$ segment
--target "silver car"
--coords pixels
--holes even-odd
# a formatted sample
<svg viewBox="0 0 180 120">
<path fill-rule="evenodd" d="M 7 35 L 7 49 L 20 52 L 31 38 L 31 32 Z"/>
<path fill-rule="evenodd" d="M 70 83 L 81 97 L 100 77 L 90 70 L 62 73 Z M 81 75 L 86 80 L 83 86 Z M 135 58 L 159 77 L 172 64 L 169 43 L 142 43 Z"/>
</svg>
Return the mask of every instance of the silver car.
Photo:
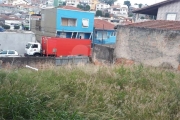
<svg viewBox="0 0 180 120">
<path fill-rule="evenodd" d="M 18 53 L 17 51 L 13 50 L 2 50 L 4 51 L 0 51 L 0 57 L 21 57 Z"/>
</svg>

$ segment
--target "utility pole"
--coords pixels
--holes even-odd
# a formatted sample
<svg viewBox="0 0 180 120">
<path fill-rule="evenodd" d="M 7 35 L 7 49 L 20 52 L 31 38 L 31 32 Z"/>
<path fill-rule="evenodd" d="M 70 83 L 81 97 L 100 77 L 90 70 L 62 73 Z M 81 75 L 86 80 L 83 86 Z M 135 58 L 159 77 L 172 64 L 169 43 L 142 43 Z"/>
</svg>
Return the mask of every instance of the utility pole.
<svg viewBox="0 0 180 120">
<path fill-rule="evenodd" d="M 103 39 L 104 29 L 104 25 L 103 23 L 103 27 L 102 38 L 102 45 L 103 43 Z"/>
</svg>

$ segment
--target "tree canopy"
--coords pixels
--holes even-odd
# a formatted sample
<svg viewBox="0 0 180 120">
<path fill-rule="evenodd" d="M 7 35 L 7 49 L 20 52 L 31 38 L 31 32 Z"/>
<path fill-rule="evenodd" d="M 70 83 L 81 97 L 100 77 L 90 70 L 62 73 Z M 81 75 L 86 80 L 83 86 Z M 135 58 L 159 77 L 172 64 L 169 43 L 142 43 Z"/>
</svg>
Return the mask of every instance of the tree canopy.
<svg viewBox="0 0 180 120">
<path fill-rule="evenodd" d="M 102 11 L 98 10 L 96 12 L 96 16 L 103 16 L 102 13 Z"/>
<path fill-rule="evenodd" d="M 131 2 L 129 0 L 125 0 L 127 1 L 124 1 L 124 5 L 127 5 L 128 7 L 128 9 L 131 5 Z"/>
<path fill-rule="evenodd" d="M 103 2 L 110 5 L 114 4 L 114 2 L 118 1 L 116 0 L 100 0 L 100 2 Z"/>
<path fill-rule="evenodd" d="M 85 11 L 89 11 L 90 10 L 90 6 L 88 5 L 83 5 L 79 4 L 78 3 L 77 8 L 79 8 Z"/>
</svg>

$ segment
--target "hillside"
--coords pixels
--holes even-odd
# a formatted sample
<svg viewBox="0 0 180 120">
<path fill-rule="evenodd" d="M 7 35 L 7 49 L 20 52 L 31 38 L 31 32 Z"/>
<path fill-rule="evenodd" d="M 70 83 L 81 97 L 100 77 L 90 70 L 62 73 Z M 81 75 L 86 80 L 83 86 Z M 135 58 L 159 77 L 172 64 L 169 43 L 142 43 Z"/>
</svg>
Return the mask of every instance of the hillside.
<svg viewBox="0 0 180 120">
<path fill-rule="evenodd" d="M 44 70 L 38 72 L 26 69 L 4 70 L 0 69 L 0 119 L 8 119 L 21 120 L 25 119 L 40 120 L 48 119 L 59 120 L 82 120 L 86 119 L 93 120 L 103 120 L 140 119 L 145 120 L 149 119 L 158 120 L 180 119 L 180 74 L 175 72 L 153 68 L 148 68 L 141 66 L 126 67 L 120 66 L 106 66 L 102 67 L 87 65 L 79 65 L 81 66 L 76 66 L 54 67 Z"/>
</svg>

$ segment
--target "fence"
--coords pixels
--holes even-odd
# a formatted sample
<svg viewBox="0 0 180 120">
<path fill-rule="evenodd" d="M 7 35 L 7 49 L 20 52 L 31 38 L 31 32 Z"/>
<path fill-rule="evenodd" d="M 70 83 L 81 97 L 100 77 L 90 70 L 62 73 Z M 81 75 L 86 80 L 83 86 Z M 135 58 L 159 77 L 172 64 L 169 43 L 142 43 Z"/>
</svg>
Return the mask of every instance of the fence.
<svg viewBox="0 0 180 120">
<path fill-rule="evenodd" d="M 74 64 L 82 63 L 86 64 L 89 63 L 89 57 L 83 56 L 71 56 L 67 57 L 62 57 L 58 58 L 54 57 L 14 57 L 16 58 L 8 57 L 0 57 L 0 68 L 7 65 L 8 64 L 12 66 L 16 66 L 21 67 L 27 65 L 34 65 L 34 68 L 37 64 L 41 64 L 48 63 L 52 65 L 57 65 L 57 66 L 61 65 Z"/>
</svg>

